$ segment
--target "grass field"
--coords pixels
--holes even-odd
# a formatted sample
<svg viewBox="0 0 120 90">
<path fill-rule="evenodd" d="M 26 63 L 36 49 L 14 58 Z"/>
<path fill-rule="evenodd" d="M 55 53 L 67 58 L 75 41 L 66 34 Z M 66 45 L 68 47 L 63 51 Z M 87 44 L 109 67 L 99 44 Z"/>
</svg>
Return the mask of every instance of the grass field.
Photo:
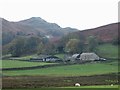
<svg viewBox="0 0 120 90">
<path fill-rule="evenodd" d="M 37 88 L 31 89 L 26 89 L 28 88 L 22 89 L 22 90 L 56 90 L 56 88 L 39 88 L 40 86 L 50 86 L 52 85 L 56 87 L 58 85 L 60 90 L 68 90 L 73 89 L 82 90 L 83 88 L 86 90 L 90 90 L 90 88 L 112 88 L 115 90 L 118 88 L 118 85 L 110 86 L 111 83 L 115 83 L 118 81 L 116 73 L 118 72 L 118 60 L 116 59 L 113 60 L 109 60 L 104 62 L 97 62 L 82 64 L 78 64 L 62 66 L 57 66 L 46 68 L 37 69 L 25 70 L 3 71 L 2 74 L 11 77 L 4 77 L 3 81 L 4 81 L 3 85 L 6 85 L 3 87 L 9 87 L 9 86 L 13 88 L 16 86 L 17 87 L 22 87 L 24 88 L 24 85 L 29 88 L 34 86 Z M 55 63 L 36 62 L 19 61 L 15 60 L 3 60 L 2 65 L 3 67 L 1 68 L 11 68 L 24 67 L 28 67 L 45 65 L 52 64 L 57 64 Z M 103 44 L 105 45 L 101 45 L 97 48 L 99 49 L 98 54 L 100 56 L 106 58 L 118 58 L 118 47 L 110 44 Z M 97 85 L 95 86 L 86 86 L 74 87 L 74 84 L 79 81 L 81 84 L 82 85 Z M 30 55 L 32 56 L 28 56 L 20 57 L 21 60 L 27 60 L 36 55 Z M 56 56 L 62 59 L 64 59 L 64 54 L 57 54 Z M 21 89 L 2 89 L 5 90 L 21 90 Z M 116 75 L 111 75 L 114 74 Z M 12 82 L 12 86 L 11 84 Z M 105 74 L 107 75 L 104 75 Z M 47 82 L 47 85 L 46 84 Z M 22 86 L 19 86 L 20 85 Z"/>
<path fill-rule="evenodd" d="M 55 64 L 57 63 L 53 63 L 39 62 L 30 62 L 24 61 L 10 60 L 2 60 L 2 68 L 12 68 L 23 67 L 27 67 L 38 66 L 51 64 Z"/>
<path fill-rule="evenodd" d="M 65 88 L 118 88 L 118 85 L 112 85 L 114 86 L 108 85 L 98 85 L 94 86 L 86 86 L 74 87 L 62 87 Z"/>
<path fill-rule="evenodd" d="M 112 89 L 112 90 L 117 90 L 118 87 L 118 85 L 110 86 L 110 85 L 98 85 L 98 86 L 80 86 L 81 87 L 37 88 L 36 89 L 34 88 L 34 89 L 22 89 L 22 90 L 83 90 L 84 89 L 84 90 L 93 90 L 94 89 L 94 90 L 97 90 L 100 89 L 100 90 L 106 90 L 106 89 L 108 90 L 107 88 L 110 88 L 110 90 Z M 3 89 L 3 90 L 21 90 L 21 89 Z M 113 89 L 112 88 L 113 88 Z"/>
<path fill-rule="evenodd" d="M 118 63 L 117 61 L 119 60 L 114 60 L 113 62 L 101 63 L 94 63 L 74 65 L 65 66 L 61 66 L 46 68 L 30 70 L 26 70 L 12 71 L 3 71 L 4 74 L 7 75 L 13 76 L 18 75 L 43 75 L 48 76 L 46 75 L 61 76 L 78 76 L 91 75 L 102 74 L 118 72 Z M 56 64 L 54 63 L 37 62 L 15 61 L 17 60 L 3 60 L 2 64 L 3 68 L 9 68 L 24 67 L 41 66 L 41 65 Z M 100 56 L 108 58 L 117 58 L 118 54 L 118 47 L 111 44 L 103 44 L 98 47 Z M 57 56 L 62 59 L 64 58 L 64 54 L 58 54 L 55 56 Z M 25 56 L 21 58 L 26 59 L 33 57 L 31 56 Z M 34 54 L 33 56 L 35 56 Z"/>
<path fill-rule="evenodd" d="M 64 59 L 64 54 L 56 54 L 55 56 L 59 57 L 60 59 Z"/>
<path fill-rule="evenodd" d="M 118 72 L 118 66 L 113 64 L 99 63 L 91 63 L 87 64 L 79 64 L 75 65 L 63 66 L 52 67 L 40 69 L 28 70 L 11 71 L 3 71 L 3 74 L 6 75 L 14 76 L 19 75 L 35 75 L 50 76 L 85 76 L 94 75 L 105 74 L 110 73 L 114 73 Z"/>
<path fill-rule="evenodd" d="M 99 45 L 97 49 L 98 49 L 97 53 L 102 57 L 107 58 L 118 58 L 118 46 L 117 45 L 107 44 L 101 44 L 103 45 Z M 60 57 L 58 58 L 64 59 L 64 54 L 56 54 L 55 56 Z"/>
<path fill-rule="evenodd" d="M 19 57 L 24 60 L 24 59 L 27 60 L 28 60 L 33 57 L 37 56 L 35 53 L 34 55 L 30 55 Z"/>
<path fill-rule="evenodd" d="M 110 44 L 102 44 L 104 45 L 99 45 L 98 48 L 98 54 L 103 57 L 106 58 L 118 58 L 118 46 L 117 46 Z"/>
</svg>

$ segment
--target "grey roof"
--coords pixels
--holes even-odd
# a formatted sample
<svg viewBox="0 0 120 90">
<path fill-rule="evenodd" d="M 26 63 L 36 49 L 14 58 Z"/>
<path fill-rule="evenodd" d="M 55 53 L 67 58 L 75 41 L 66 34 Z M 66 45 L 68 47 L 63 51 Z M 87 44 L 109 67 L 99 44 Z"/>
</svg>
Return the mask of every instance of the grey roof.
<svg viewBox="0 0 120 90">
<path fill-rule="evenodd" d="M 77 58 L 80 54 L 74 54 L 73 53 L 72 58 Z"/>
<path fill-rule="evenodd" d="M 99 56 L 94 53 L 82 53 L 80 57 L 81 60 L 99 60 Z"/>
<path fill-rule="evenodd" d="M 42 59 L 47 58 L 51 58 L 51 57 L 55 58 L 59 58 L 53 55 L 42 55 L 42 54 L 36 57 L 32 57 L 35 58 Z"/>
</svg>

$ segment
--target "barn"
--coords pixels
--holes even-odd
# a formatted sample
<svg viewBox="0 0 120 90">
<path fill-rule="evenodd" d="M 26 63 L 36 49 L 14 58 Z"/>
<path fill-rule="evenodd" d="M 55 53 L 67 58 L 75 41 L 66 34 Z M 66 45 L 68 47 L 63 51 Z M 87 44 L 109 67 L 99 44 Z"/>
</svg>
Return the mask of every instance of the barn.
<svg viewBox="0 0 120 90">
<path fill-rule="evenodd" d="M 52 55 L 47 57 L 44 59 L 46 62 L 57 62 L 61 61 L 61 59 L 55 56 Z"/>
<path fill-rule="evenodd" d="M 30 62 L 31 61 L 37 62 L 35 61 L 42 62 L 57 62 L 61 61 L 61 59 L 53 55 L 40 55 L 37 57 L 30 58 Z"/>
<path fill-rule="evenodd" d="M 80 54 L 73 54 L 71 58 L 71 59 L 78 60 L 79 60 L 80 56 Z"/>
<path fill-rule="evenodd" d="M 80 56 L 80 60 L 87 61 L 89 61 L 100 60 L 99 56 L 94 53 L 82 53 Z"/>
</svg>

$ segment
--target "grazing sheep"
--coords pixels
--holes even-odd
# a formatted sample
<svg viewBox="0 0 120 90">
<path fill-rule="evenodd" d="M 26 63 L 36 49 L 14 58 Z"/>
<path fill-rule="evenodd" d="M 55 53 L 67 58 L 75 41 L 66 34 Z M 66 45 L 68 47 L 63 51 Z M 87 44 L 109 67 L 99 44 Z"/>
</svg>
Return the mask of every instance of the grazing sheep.
<svg viewBox="0 0 120 90">
<path fill-rule="evenodd" d="M 110 85 L 113 86 L 113 84 Z"/>
<path fill-rule="evenodd" d="M 76 83 L 75 86 L 79 87 L 81 85 L 78 83 Z"/>
</svg>

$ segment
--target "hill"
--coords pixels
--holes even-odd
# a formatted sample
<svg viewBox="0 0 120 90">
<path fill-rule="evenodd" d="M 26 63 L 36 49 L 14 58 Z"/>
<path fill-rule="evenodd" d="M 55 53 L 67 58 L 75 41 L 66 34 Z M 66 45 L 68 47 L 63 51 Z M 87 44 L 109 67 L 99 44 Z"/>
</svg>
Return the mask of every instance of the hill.
<svg viewBox="0 0 120 90">
<path fill-rule="evenodd" d="M 3 45 L 6 44 L 7 44 L 13 40 L 13 38 L 15 38 L 17 36 L 37 36 L 44 37 L 54 40 L 59 39 L 63 36 L 69 33 L 77 31 L 77 29 L 67 28 L 68 29 L 64 28 L 66 29 L 60 27 L 60 26 L 55 23 L 50 23 L 46 21 L 39 17 L 34 17 L 24 20 L 16 22 L 11 22 L 4 19 L 2 19 L 2 25 L 3 41 Z"/>
<path fill-rule="evenodd" d="M 45 46 L 43 51 L 49 52 L 47 51 L 48 49 L 51 53 L 53 49 L 53 52 L 58 51 L 64 52 L 60 49 L 64 49 L 65 47 L 64 43 L 66 44 L 68 42 L 66 38 L 63 37 L 65 37 L 69 38 L 69 36 L 72 37 L 79 37 L 80 39 L 81 40 L 86 41 L 86 39 L 90 36 L 95 36 L 99 42 L 111 43 L 114 39 L 116 40 L 118 36 L 118 27 L 120 24 L 120 23 L 115 23 L 98 27 L 96 28 L 84 30 L 81 31 L 77 29 L 69 27 L 63 28 L 62 28 L 57 24 L 56 23 L 52 23 L 48 22 L 43 19 L 39 17 L 34 17 L 27 19 L 16 22 L 11 22 L 6 20 L 2 18 L 2 42 L 4 51 L 3 54 L 8 52 L 10 50 L 7 48 L 11 48 L 15 43 L 20 41 L 25 42 L 20 44 L 22 44 L 21 47 L 24 44 L 26 44 L 25 48 L 29 47 L 27 45 L 30 47 L 34 47 L 34 49 L 37 52 L 39 45 L 41 50 L 42 46 Z M 21 41 L 19 37 L 23 37 L 22 38 Z M 36 43 L 36 46 L 34 45 L 35 46 L 32 45 Z M 46 42 L 50 42 L 48 43 L 46 45 Z M 29 48 L 31 49 L 30 50 L 33 50 L 33 49 Z M 63 41 L 63 42 L 60 41 L 64 40 Z M 54 44 L 56 45 L 51 45 Z M 17 40 L 18 38 L 19 40 Z M 26 43 L 27 40 L 27 44 Z M 42 45 L 41 43 L 42 41 Z M 49 44 L 49 48 L 48 46 Z M 27 50 L 29 51 L 29 49 Z M 34 51 L 30 51 L 32 52 Z M 32 39 L 34 40 L 31 40 Z"/>
<path fill-rule="evenodd" d="M 118 25 L 120 25 L 120 23 L 115 23 L 103 26 L 98 27 L 96 28 L 84 30 L 80 31 L 80 30 L 68 27 L 64 28 L 62 28 L 58 25 L 55 23 L 50 23 L 46 21 L 39 17 L 34 17 L 24 20 L 16 22 L 11 22 L 4 19 L 2 19 L 2 25 L 3 41 L 3 45 L 8 43 L 11 42 L 12 39 L 19 35 L 22 36 L 37 36 L 49 38 L 51 41 L 55 41 L 60 39 L 62 37 L 70 33 L 73 33 L 74 37 L 76 35 L 84 36 L 84 38 L 87 38 L 89 36 L 95 36 L 99 39 L 98 40 L 105 42 L 109 42 L 118 36 Z"/>
<path fill-rule="evenodd" d="M 107 25 L 103 26 L 102 26 L 95 28 L 81 31 L 79 31 L 72 34 L 76 35 L 83 36 L 85 39 L 90 36 L 94 36 L 97 37 L 98 40 L 104 42 L 110 42 L 114 39 L 118 37 L 118 28 L 120 24 L 120 23 L 114 23 L 112 24 Z"/>
</svg>

